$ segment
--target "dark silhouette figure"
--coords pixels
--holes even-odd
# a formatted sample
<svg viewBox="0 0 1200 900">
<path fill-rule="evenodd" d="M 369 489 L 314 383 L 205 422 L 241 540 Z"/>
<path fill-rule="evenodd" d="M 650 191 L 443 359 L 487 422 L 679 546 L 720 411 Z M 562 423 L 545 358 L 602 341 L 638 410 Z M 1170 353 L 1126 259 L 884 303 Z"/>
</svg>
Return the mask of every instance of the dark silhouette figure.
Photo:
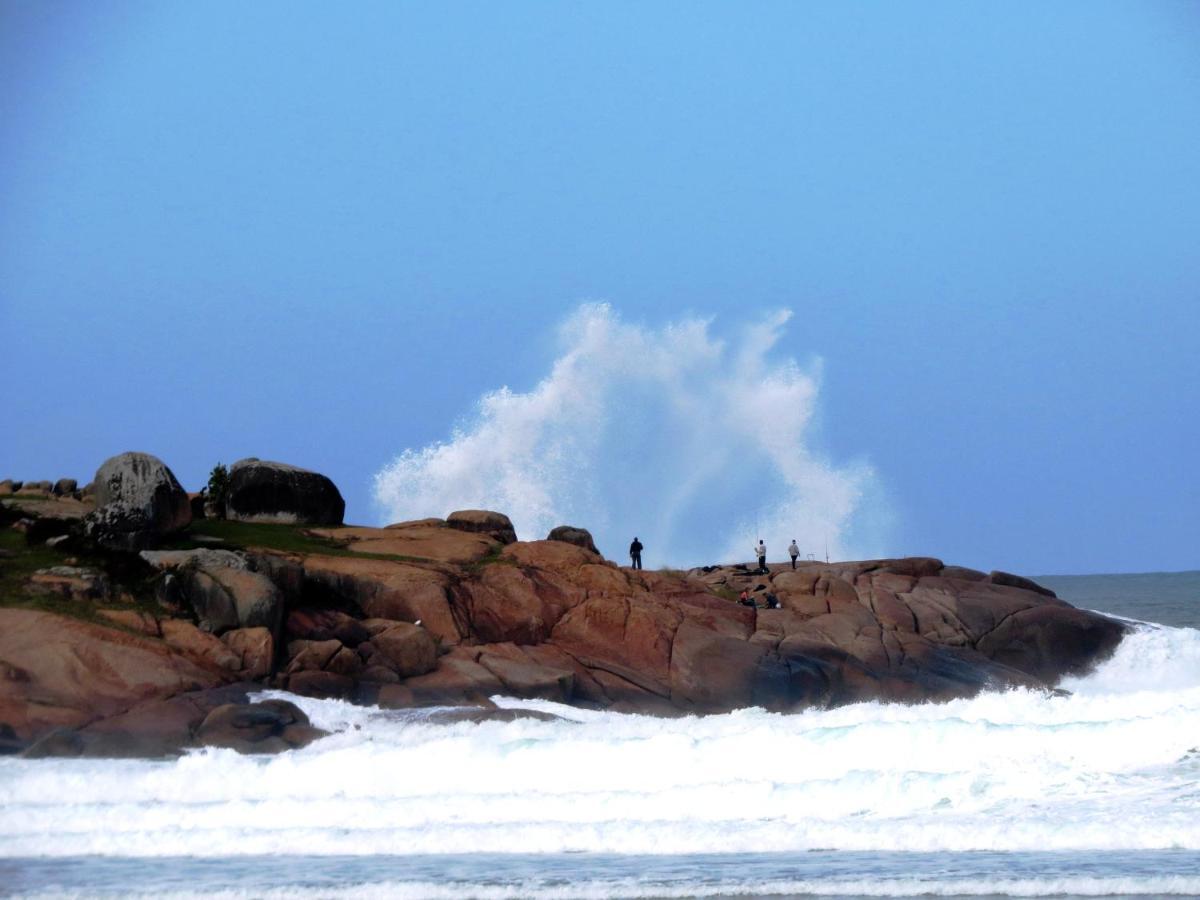
<svg viewBox="0 0 1200 900">
<path fill-rule="evenodd" d="M 629 550 L 632 567 L 639 570 L 642 569 L 642 564 L 641 555 L 643 546 L 636 536 L 630 546 Z"/>
</svg>

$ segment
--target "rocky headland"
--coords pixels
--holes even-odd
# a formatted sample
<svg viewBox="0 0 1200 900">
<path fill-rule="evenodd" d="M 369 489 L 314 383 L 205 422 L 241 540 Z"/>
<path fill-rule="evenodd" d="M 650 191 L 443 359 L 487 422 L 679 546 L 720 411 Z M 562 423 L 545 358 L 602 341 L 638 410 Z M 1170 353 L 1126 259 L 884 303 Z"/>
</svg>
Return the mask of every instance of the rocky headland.
<svg viewBox="0 0 1200 900">
<path fill-rule="evenodd" d="M 303 745 L 322 735 L 291 702 L 252 698 L 267 687 L 385 707 L 462 706 L 468 716 L 488 716 L 496 694 L 653 715 L 705 714 L 752 706 L 785 712 L 871 700 L 906 702 L 940 701 L 1008 687 L 1051 689 L 1066 675 L 1084 672 L 1113 651 L 1127 629 L 1120 622 L 1072 607 L 1022 576 L 950 566 L 932 557 L 772 566 L 766 575 L 747 565 L 716 565 L 685 571 L 636 571 L 602 558 L 586 529 L 564 524 L 542 540 L 519 541 L 507 516 L 477 509 L 379 528 L 344 526 L 342 497 L 328 477 L 286 465 L 247 459 L 231 467 L 224 500 L 185 492 L 167 466 L 148 454 L 127 453 L 104 462 L 92 483 L 0 481 L 0 751 L 31 755 L 162 756 L 205 745 L 271 753 Z M 736 602 L 744 590 L 757 602 L 751 607 Z"/>
</svg>

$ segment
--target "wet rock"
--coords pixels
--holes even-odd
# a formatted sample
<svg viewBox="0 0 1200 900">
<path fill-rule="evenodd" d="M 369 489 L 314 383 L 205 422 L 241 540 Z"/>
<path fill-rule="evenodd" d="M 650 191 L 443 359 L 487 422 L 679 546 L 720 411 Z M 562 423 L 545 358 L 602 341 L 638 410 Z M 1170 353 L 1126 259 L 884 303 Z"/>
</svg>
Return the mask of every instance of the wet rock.
<svg viewBox="0 0 1200 900">
<path fill-rule="evenodd" d="M 84 752 L 85 742 L 81 734 L 73 728 L 62 727 L 54 729 L 31 744 L 22 754 L 25 758 L 33 759 L 70 757 L 78 757 Z"/>
<path fill-rule="evenodd" d="M 333 672 L 323 671 L 301 671 L 287 676 L 287 689 L 299 695 L 328 699 L 347 699 L 353 695 L 355 688 L 355 681 L 350 677 Z"/>
<path fill-rule="evenodd" d="M 13 755 L 21 752 L 26 749 L 28 743 L 19 739 L 11 726 L 0 724 L 0 756 L 7 755 Z"/>
<path fill-rule="evenodd" d="M 226 704 L 215 708 L 206 716 L 196 731 L 195 740 L 200 745 L 233 749 L 243 753 L 279 752 L 279 750 L 303 746 L 327 733 L 312 727 L 306 715 L 294 704 L 281 700 L 268 700 L 251 704 Z"/>
</svg>

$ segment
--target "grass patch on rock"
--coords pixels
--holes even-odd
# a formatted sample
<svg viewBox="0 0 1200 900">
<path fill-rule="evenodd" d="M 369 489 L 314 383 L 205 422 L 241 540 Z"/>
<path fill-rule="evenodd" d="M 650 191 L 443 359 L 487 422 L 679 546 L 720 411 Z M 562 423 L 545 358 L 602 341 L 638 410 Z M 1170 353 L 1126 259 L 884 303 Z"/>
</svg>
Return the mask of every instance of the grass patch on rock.
<svg viewBox="0 0 1200 900">
<path fill-rule="evenodd" d="M 307 525 L 245 522 L 217 519 L 199 519 L 192 522 L 188 530 L 167 545 L 168 549 L 195 549 L 200 548 L 242 550 L 267 550 L 285 553 L 385 560 L 397 562 L 430 563 L 429 559 L 407 555 L 361 552 L 354 550 L 352 543 L 313 534 Z M 219 542 L 202 538 L 217 538 Z"/>
<path fill-rule="evenodd" d="M 337 555 L 339 551 L 347 553 L 345 543 L 315 536 L 306 530 L 306 526 L 287 524 L 241 522 L 218 519 L 199 519 L 192 522 L 188 530 L 169 544 L 174 549 L 193 549 L 202 547 L 241 550 L 259 548 L 291 553 Z M 220 542 L 196 540 L 197 537 L 206 538 L 217 538 Z"/>
</svg>

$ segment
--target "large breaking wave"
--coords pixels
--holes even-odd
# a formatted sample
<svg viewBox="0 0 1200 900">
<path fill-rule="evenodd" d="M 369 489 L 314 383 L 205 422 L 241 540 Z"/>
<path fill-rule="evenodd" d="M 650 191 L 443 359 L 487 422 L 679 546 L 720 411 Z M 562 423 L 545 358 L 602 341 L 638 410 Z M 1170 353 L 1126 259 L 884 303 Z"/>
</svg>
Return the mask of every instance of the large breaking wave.
<svg viewBox="0 0 1200 900">
<path fill-rule="evenodd" d="M 717 338 L 711 320 L 690 318 L 657 329 L 626 323 L 605 303 L 580 307 L 560 328 L 562 351 L 547 376 L 527 393 L 501 388 L 482 397 L 474 416 L 444 442 L 405 451 L 375 476 L 374 497 L 388 522 L 443 514 L 459 508 L 492 508 L 508 513 L 522 539 L 542 538 L 554 525 L 573 524 L 591 528 L 603 553 L 619 559 L 634 534 L 642 538 L 651 564 L 694 564 L 746 558 L 760 535 L 777 554 L 795 537 L 804 552 L 848 559 L 876 554 L 880 537 L 867 531 L 884 517 L 872 515 L 881 509 L 871 468 L 863 462 L 837 466 L 813 450 L 811 436 L 819 383 L 819 362 L 806 371 L 793 358 L 775 353 L 791 313 L 780 311 Z"/>
</svg>

